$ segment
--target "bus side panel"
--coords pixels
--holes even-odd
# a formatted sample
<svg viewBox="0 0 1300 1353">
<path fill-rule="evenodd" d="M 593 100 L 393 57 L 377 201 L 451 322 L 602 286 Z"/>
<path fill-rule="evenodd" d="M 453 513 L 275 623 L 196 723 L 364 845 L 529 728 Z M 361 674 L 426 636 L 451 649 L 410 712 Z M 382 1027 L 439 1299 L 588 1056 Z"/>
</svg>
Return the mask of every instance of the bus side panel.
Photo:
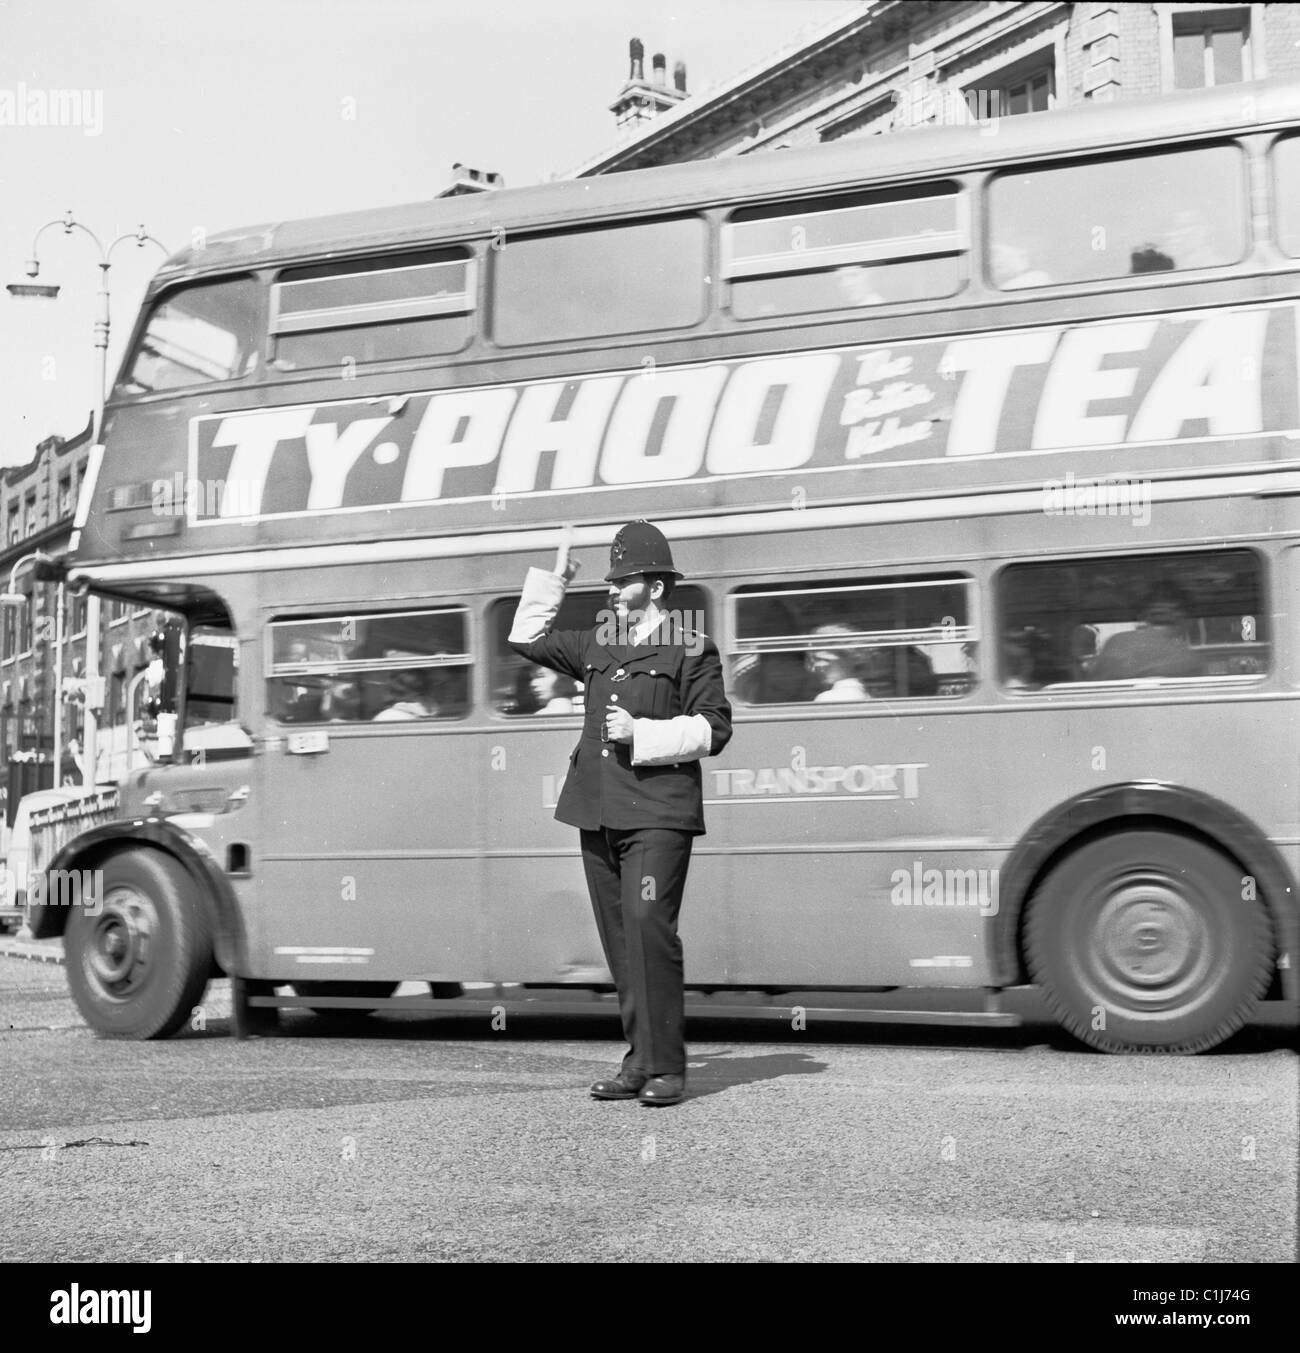
<svg viewBox="0 0 1300 1353">
<path fill-rule="evenodd" d="M 982 985 L 989 976 L 988 918 L 997 910 L 997 855 L 992 851 L 989 799 L 965 737 L 972 716 L 938 699 L 922 713 L 914 701 L 890 709 L 859 705 L 841 717 L 824 710 L 815 718 L 740 718 L 725 754 L 706 765 L 707 847 L 727 852 L 732 911 L 725 925 L 724 970 L 711 979 L 749 984 Z"/>
</svg>

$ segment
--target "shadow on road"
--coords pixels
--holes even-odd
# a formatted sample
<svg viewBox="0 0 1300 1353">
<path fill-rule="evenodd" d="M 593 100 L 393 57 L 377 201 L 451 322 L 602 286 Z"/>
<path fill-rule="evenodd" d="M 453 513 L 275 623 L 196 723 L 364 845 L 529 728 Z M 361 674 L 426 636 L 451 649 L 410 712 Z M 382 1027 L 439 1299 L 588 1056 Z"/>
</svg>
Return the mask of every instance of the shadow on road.
<svg viewBox="0 0 1300 1353">
<path fill-rule="evenodd" d="M 807 1053 L 792 1052 L 740 1057 L 731 1052 L 707 1054 L 691 1054 L 688 1048 L 688 1085 L 690 1098 L 697 1099 L 728 1090 L 734 1087 L 783 1077 L 820 1074 L 828 1069 L 829 1064 L 815 1059 Z"/>
</svg>

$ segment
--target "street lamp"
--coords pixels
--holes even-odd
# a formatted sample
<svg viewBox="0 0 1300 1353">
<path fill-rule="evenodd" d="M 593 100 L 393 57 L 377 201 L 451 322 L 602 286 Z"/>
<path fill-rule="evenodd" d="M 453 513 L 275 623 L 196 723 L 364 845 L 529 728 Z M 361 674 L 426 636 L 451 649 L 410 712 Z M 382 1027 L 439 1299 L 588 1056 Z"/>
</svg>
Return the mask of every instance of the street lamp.
<svg viewBox="0 0 1300 1353">
<path fill-rule="evenodd" d="M 139 248 L 150 242 L 167 254 L 166 246 L 147 232 L 142 223 L 136 231 L 122 233 L 105 248 L 96 233 L 76 220 L 70 208 L 63 217 L 48 222 L 36 232 L 25 271 L 30 279 L 38 278 L 40 269 L 38 246 L 43 233 L 60 226 L 66 235 L 79 230 L 91 239 L 99 253 L 100 283 L 94 330 L 94 344 L 99 354 L 98 376 L 95 394 L 93 427 L 95 447 L 102 443 L 102 428 L 108 377 L 108 353 L 110 330 L 109 275 L 113 251 L 126 241 L 134 240 Z M 93 593 L 87 599 L 86 626 L 86 679 L 89 687 L 94 685 L 99 676 L 100 650 L 100 601 Z M 83 746 L 86 759 L 85 783 L 94 784 L 98 749 L 98 717 L 88 697 L 84 712 Z M 34 296 L 57 297 L 58 288 L 29 283 L 12 283 L 6 288 L 12 296 Z M 62 588 L 60 584 L 59 628 L 62 624 Z"/>
<path fill-rule="evenodd" d="M 53 744 L 52 754 L 54 787 L 58 787 L 61 779 L 62 741 L 62 696 L 64 628 L 64 591 L 61 566 L 54 558 L 40 551 L 32 551 L 18 559 L 12 567 L 7 588 L 0 596 L 0 608 L 18 610 L 27 605 L 31 599 L 27 595 L 16 591 L 16 579 L 19 569 L 29 563 L 35 563 L 37 580 L 59 579 L 56 598 Z"/>
</svg>

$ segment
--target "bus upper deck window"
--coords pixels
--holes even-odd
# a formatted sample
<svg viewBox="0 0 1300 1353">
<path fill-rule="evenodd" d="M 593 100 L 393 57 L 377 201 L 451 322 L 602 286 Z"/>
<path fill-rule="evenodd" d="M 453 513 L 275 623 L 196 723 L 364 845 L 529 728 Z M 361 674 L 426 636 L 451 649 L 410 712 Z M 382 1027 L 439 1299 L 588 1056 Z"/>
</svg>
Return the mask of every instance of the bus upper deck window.
<svg viewBox="0 0 1300 1353">
<path fill-rule="evenodd" d="M 1146 273 L 1202 269 L 1238 263 L 1246 253 L 1248 215 L 1243 157 L 1235 146 L 1220 145 L 1009 172 L 998 177 L 991 186 L 988 273 L 991 283 L 1005 291 L 1116 278 Z"/>
<path fill-rule="evenodd" d="M 253 368 L 258 355 L 260 290 L 254 278 L 236 278 L 177 289 L 156 302 L 120 381 L 118 392 L 128 394 L 148 393 L 237 378 Z"/>
<path fill-rule="evenodd" d="M 463 247 L 286 269 L 272 286 L 270 327 L 274 342 L 273 366 L 282 370 L 353 366 L 455 352 L 468 341 L 475 302 L 475 261 Z"/>
<path fill-rule="evenodd" d="M 1276 211 L 1276 240 L 1283 252 L 1292 257 L 1300 257 L 1300 135 L 1280 139 L 1272 149 L 1272 162 Z"/>
<path fill-rule="evenodd" d="M 493 334 L 499 345 L 518 345 L 687 327 L 703 319 L 707 289 L 707 225 L 697 218 L 680 218 L 544 235 L 509 238 L 493 256 Z"/>
<path fill-rule="evenodd" d="M 901 193 L 897 190 L 765 205 L 736 211 L 723 228 L 723 276 L 729 281 L 731 311 L 741 319 L 902 303 L 953 295 L 963 283 L 968 242 L 965 201 L 954 184 L 945 183 Z"/>
</svg>

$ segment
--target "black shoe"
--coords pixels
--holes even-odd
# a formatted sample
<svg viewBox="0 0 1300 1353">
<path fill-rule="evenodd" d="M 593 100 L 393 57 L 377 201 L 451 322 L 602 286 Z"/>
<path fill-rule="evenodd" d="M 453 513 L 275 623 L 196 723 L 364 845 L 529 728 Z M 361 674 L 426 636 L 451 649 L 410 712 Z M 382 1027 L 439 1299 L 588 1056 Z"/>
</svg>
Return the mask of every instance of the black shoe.
<svg viewBox="0 0 1300 1353">
<path fill-rule="evenodd" d="M 615 1078 L 600 1080 L 591 1085 L 590 1093 L 593 1098 L 604 1100 L 619 1100 L 636 1098 L 640 1090 L 647 1082 L 648 1078 L 644 1073 L 630 1070 L 622 1070 Z"/>
<path fill-rule="evenodd" d="M 664 1106 L 680 1103 L 685 1097 L 685 1074 L 674 1075 L 669 1074 L 649 1077 L 644 1083 L 637 1097 L 643 1105 Z"/>
</svg>

